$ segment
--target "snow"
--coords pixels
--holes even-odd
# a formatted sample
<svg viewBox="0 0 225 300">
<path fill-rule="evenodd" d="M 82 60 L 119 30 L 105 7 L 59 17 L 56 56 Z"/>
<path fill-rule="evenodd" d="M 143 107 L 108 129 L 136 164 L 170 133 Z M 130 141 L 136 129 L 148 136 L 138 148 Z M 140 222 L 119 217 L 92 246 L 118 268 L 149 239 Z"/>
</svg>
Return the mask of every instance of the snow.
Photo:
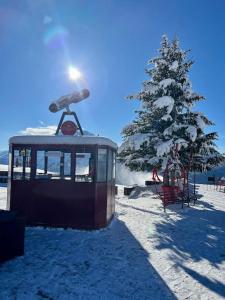
<svg viewBox="0 0 225 300">
<path fill-rule="evenodd" d="M 175 80 L 170 78 L 166 78 L 168 79 L 163 79 L 163 80 L 159 82 L 159 86 L 163 88 L 166 88 L 172 84 L 176 83 L 175 82 Z"/>
<path fill-rule="evenodd" d="M 158 84 L 154 83 L 151 81 L 148 81 L 144 82 L 144 92 L 148 92 L 149 94 L 153 94 L 158 91 Z"/>
<path fill-rule="evenodd" d="M 225 298 L 225 250 L 224 246 L 225 218 L 225 193 L 216 189 L 212 186 L 197 185 L 199 197 L 196 206 L 186 207 L 182 210 L 180 205 L 170 206 L 164 214 L 161 201 L 156 196 L 154 187 L 137 187 L 129 197 L 122 195 L 123 187 L 119 185 L 119 193 L 116 199 L 116 218 L 107 229 L 96 231 L 89 231 L 37 228 L 26 228 L 25 251 L 25 256 L 16 258 L 1 265 L 0 280 L 1 284 L 0 299 L 8 300 L 15 299 L 21 300 L 44 299 L 64 300 L 71 299 L 149 299 L 160 300 L 164 299 L 219 300 Z"/>
<path fill-rule="evenodd" d="M 170 67 L 169 69 L 173 71 L 176 71 L 178 67 L 179 66 L 178 61 L 174 61 Z"/>
<path fill-rule="evenodd" d="M 170 152 L 173 145 L 173 140 L 171 139 L 165 142 L 163 142 L 157 145 L 156 149 L 157 151 L 157 155 L 158 157 L 162 157 L 164 154 L 168 154 Z"/>
<path fill-rule="evenodd" d="M 198 127 L 203 130 L 204 129 L 206 125 L 204 121 L 200 115 L 197 115 L 196 120 Z"/>
<path fill-rule="evenodd" d="M 178 145 L 178 151 L 182 148 L 180 147 L 184 147 L 184 148 L 188 147 L 188 145 L 187 141 L 183 140 L 185 139 L 179 138 L 174 142 Z"/>
<path fill-rule="evenodd" d="M 197 130 L 195 126 L 189 125 L 186 130 L 186 131 L 188 134 L 192 142 L 194 142 L 196 140 L 197 136 Z"/>
<path fill-rule="evenodd" d="M 104 137 L 84 136 L 50 136 L 52 135 L 46 136 L 35 136 L 29 135 L 31 136 L 15 136 L 10 138 L 9 143 L 12 144 L 44 144 L 48 145 L 53 144 L 66 144 L 64 145 L 71 144 L 75 144 L 79 145 L 83 144 L 90 145 L 96 145 L 109 146 L 114 148 L 117 149 L 117 147 L 116 143 L 115 143 L 109 139 Z"/>
<path fill-rule="evenodd" d="M 122 143 L 122 144 L 119 148 L 119 152 L 120 152 L 126 149 L 130 148 L 136 150 L 138 150 L 143 143 L 147 141 L 149 141 L 150 135 L 148 132 L 147 134 L 141 133 L 136 133 L 131 136 L 128 136 L 126 141 Z"/>
<path fill-rule="evenodd" d="M 159 109 L 166 107 L 167 107 L 167 115 L 169 115 L 173 109 L 174 103 L 174 99 L 170 96 L 164 96 L 159 98 L 154 102 L 154 106 L 157 108 L 161 108 Z"/>
<path fill-rule="evenodd" d="M 144 184 L 146 180 L 151 180 L 152 178 L 152 173 L 150 172 L 140 172 L 130 171 L 129 168 L 125 167 L 125 165 L 120 163 L 117 163 L 116 166 L 116 183 L 118 184 L 122 184 L 127 186 L 131 186 L 136 184 L 141 185 L 143 185 Z"/>
<path fill-rule="evenodd" d="M 132 132 L 136 129 L 136 125 L 134 124 L 129 124 L 125 126 L 124 127 L 122 130 L 123 133 L 127 132 L 131 132 L 132 130 Z"/>
<path fill-rule="evenodd" d="M 6 184 L 0 183 L 0 209 L 6 209 L 7 192 Z"/>
<path fill-rule="evenodd" d="M 0 171 L 7 171 L 8 173 L 8 165 L 2 164 L 0 164 Z"/>
<path fill-rule="evenodd" d="M 172 121 L 172 117 L 168 114 L 167 114 L 163 116 L 162 119 L 163 120 L 167 121 L 168 120 Z"/>
</svg>

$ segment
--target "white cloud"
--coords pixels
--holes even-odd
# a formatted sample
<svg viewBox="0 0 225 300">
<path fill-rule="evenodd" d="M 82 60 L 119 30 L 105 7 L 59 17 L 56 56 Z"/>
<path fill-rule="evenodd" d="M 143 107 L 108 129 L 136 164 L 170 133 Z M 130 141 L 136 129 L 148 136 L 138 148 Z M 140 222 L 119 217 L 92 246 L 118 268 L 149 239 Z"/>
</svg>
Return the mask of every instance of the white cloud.
<svg viewBox="0 0 225 300">
<path fill-rule="evenodd" d="M 23 135 L 54 135 L 56 131 L 57 127 L 58 126 L 52 125 L 48 125 L 50 126 L 30 127 L 29 127 L 24 130 L 20 131 L 19 133 Z"/>
<path fill-rule="evenodd" d="M 47 16 L 44 16 L 43 20 L 43 24 L 46 25 L 50 24 L 50 22 L 51 24 L 53 20 L 50 16 L 46 15 Z"/>
<path fill-rule="evenodd" d="M 19 134 L 26 135 L 54 135 L 56 131 L 57 127 L 56 125 L 50 125 L 48 126 L 30 127 L 27 128 L 23 130 L 19 131 Z M 83 130 L 84 135 L 93 136 L 95 136 L 96 135 L 84 129 Z M 78 136 L 80 134 L 79 130 L 78 132 Z M 58 134 L 61 135 L 61 132 Z"/>
</svg>

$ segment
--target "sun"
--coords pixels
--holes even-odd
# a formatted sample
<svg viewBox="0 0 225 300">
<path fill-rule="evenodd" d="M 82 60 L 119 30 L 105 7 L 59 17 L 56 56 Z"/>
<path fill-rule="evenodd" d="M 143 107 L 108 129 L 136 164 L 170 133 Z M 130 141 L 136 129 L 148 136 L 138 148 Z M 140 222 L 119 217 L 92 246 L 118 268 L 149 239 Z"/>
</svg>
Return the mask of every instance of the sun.
<svg viewBox="0 0 225 300">
<path fill-rule="evenodd" d="M 74 80 L 74 81 L 80 78 L 81 76 L 82 78 L 82 75 L 80 71 L 76 68 L 72 66 L 70 66 L 68 70 L 68 72 L 70 80 Z"/>
</svg>

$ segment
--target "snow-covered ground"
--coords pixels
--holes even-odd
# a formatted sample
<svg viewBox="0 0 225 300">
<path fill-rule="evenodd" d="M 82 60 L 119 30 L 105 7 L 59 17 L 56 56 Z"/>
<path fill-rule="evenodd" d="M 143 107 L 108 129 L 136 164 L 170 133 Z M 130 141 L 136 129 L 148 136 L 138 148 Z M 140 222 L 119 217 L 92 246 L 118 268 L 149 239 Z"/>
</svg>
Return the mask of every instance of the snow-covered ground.
<svg viewBox="0 0 225 300">
<path fill-rule="evenodd" d="M 182 210 L 180 205 L 173 206 L 164 213 L 161 202 L 148 187 L 138 187 L 129 198 L 122 195 L 122 185 L 119 189 L 119 194 L 116 199 L 116 218 L 108 228 L 100 231 L 88 231 L 30 228 L 26 229 L 25 255 L 0 265 L 0 300 L 15 299 L 21 300 L 32 299 L 151 299 L 157 300 L 176 299 L 225 299 L 225 194 L 205 185 L 198 185 L 198 192 L 201 196 L 196 205 Z"/>
<path fill-rule="evenodd" d="M 7 193 L 7 189 L 5 184 L 0 183 L 0 209 L 6 209 L 6 205 Z"/>
</svg>

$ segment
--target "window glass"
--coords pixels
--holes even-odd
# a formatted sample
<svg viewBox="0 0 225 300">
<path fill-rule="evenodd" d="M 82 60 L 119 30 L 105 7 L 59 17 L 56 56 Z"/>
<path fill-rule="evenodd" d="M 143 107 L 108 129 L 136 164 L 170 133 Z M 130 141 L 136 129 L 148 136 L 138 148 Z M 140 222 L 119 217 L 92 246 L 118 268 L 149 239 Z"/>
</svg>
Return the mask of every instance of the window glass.
<svg viewBox="0 0 225 300">
<path fill-rule="evenodd" d="M 76 153 L 76 157 L 75 176 L 75 181 L 80 182 L 91 182 L 93 181 L 94 169 L 94 162 L 93 157 L 91 153 Z"/>
<path fill-rule="evenodd" d="M 116 175 L 116 154 L 117 153 L 113 152 L 113 179 L 115 179 Z"/>
<path fill-rule="evenodd" d="M 13 179 L 16 180 L 28 180 L 30 179 L 31 169 L 31 149 L 29 148 L 19 148 L 14 150 L 13 172 Z"/>
<path fill-rule="evenodd" d="M 106 171 L 107 167 L 106 169 L 107 163 L 107 149 L 98 149 L 98 168 L 97 181 L 100 182 L 105 182 L 106 180 Z"/>
<path fill-rule="evenodd" d="M 65 179 L 70 179 L 71 177 L 71 153 L 64 153 L 64 175 Z"/>
<path fill-rule="evenodd" d="M 71 179 L 71 153 L 60 151 L 54 150 L 56 151 L 39 150 L 41 151 L 37 151 L 37 162 L 36 175 L 36 179 Z"/>
<path fill-rule="evenodd" d="M 113 167 L 112 165 L 113 161 L 112 152 L 109 148 L 108 155 L 108 173 L 107 180 L 110 181 L 112 180 L 112 168 L 113 170 L 112 166 Z"/>
</svg>

